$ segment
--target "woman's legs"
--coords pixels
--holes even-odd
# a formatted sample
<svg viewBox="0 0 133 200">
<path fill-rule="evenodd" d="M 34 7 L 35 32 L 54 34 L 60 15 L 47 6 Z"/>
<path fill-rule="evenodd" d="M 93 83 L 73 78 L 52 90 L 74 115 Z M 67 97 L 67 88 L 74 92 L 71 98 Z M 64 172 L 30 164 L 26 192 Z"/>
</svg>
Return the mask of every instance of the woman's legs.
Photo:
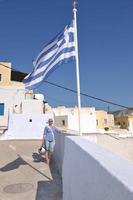
<svg viewBox="0 0 133 200">
<path fill-rule="evenodd" d="M 50 152 L 49 150 L 49 162 L 50 164 L 53 152 Z"/>
<path fill-rule="evenodd" d="M 49 141 L 45 141 L 46 151 L 45 155 L 46 161 L 48 164 L 51 162 L 52 155 L 54 150 L 55 142 L 54 141 L 50 142 Z"/>
<path fill-rule="evenodd" d="M 45 151 L 46 149 L 45 156 L 46 162 L 49 163 L 49 141 L 45 140 Z"/>
<path fill-rule="evenodd" d="M 45 155 L 46 162 L 49 163 L 49 152 L 50 151 L 46 150 Z"/>
<path fill-rule="evenodd" d="M 55 143 L 55 141 L 53 141 L 49 143 L 49 162 L 51 162 L 51 159 L 53 154 Z"/>
</svg>

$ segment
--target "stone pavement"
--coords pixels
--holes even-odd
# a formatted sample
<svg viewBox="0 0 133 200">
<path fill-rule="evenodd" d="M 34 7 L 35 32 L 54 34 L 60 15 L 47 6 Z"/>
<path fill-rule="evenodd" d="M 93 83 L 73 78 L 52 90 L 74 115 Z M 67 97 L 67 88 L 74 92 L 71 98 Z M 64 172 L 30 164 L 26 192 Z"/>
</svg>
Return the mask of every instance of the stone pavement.
<svg viewBox="0 0 133 200">
<path fill-rule="evenodd" d="M 53 160 L 52 163 L 49 167 L 38 153 L 38 149 L 41 143 L 40 141 L 28 141 L 23 140 L 19 141 L 0 141 L 0 200 L 62 200 L 62 181 L 58 171 L 58 169 L 56 164 Z"/>
</svg>

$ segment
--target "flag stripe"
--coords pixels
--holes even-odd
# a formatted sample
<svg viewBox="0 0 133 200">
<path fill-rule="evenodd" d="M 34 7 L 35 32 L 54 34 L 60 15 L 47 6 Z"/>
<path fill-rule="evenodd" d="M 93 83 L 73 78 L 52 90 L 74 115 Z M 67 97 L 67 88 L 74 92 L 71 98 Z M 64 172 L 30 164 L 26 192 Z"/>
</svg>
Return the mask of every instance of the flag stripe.
<svg viewBox="0 0 133 200">
<path fill-rule="evenodd" d="M 62 50 L 64 49 L 65 52 L 65 50 L 68 51 L 72 51 L 73 49 L 71 48 L 74 48 L 74 43 L 70 43 L 68 44 L 69 45 L 65 44 L 60 48 L 56 48 L 56 49 L 52 51 L 40 60 L 38 64 L 37 63 L 37 68 L 36 69 L 43 67 L 42 66 L 42 63 L 45 63 L 43 65 L 49 63 L 50 61 L 51 59 L 52 61 L 53 57 L 57 56 L 55 55 L 62 53 L 60 52 L 64 52 Z"/>
<path fill-rule="evenodd" d="M 74 37 L 74 33 L 73 20 L 72 23 L 69 25 L 65 27 L 64 31 L 59 33 L 56 37 L 43 48 L 37 57 L 34 63 L 34 68 L 32 73 L 28 74 L 28 76 L 22 81 L 24 82 L 27 89 L 33 89 L 39 86 L 49 75 L 52 72 L 60 65 L 64 63 L 66 63 L 70 61 L 76 56 L 75 47 Z"/>
<path fill-rule="evenodd" d="M 48 67 L 52 65 L 53 66 L 56 60 L 58 61 L 59 59 L 63 59 L 63 56 L 65 59 L 65 55 L 70 56 L 70 57 L 74 55 L 70 53 L 73 53 L 74 52 L 75 54 L 75 50 L 74 47 L 70 47 L 74 49 L 73 50 L 72 52 L 72 49 L 67 49 L 69 48 L 64 49 L 58 54 L 54 58 L 54 59 L 50 61 L 52 62 L 45 63 L 47 62 L 42 62 L 40 68 L 39 66 L 38 70 L 32 72 L 32 76 L 31 76 L 28 78 L 27 79 L 25 82 L 28 82 L 35 79 L 43 74 Z"/>
<path fill-rule="evenodd" d="M 28 83 L 27 84 L 27 88 L 29 89 L 33 89 L 33 85 L 34 85 L 36 89 L 36 85 L 37 87 L 42 83 L 43 77 L 44 76 L 39 76 L 38 78 L 34 79 Z M 60 61 L 56 63 L 58 64 L 54 65 L 57 67 L 61 64 L 67 63 L 75 58 L 75 54 L 73 51 L 73 56 L 72 54 L 71 59 L 69 56 L 69 60 L 68 62 L 68 58 L 64 58 L 66 59 L 63 58 L 62 60 L 58 60 Z M 45 72 L 44 77 L 46 74 L 46 79 L 48 75 L 49 76 L 50 72 L 51 73 L 53 72 L 50 70 L 47 72 Z M 56 68 L 52 68 L 52 65 L 50 69 L 52 69 L 54 72 Z"/>
<path fill-rule="evenodd" d="M 44 48 L 40 53 L 37 58 L 35 62 L 36 62 L 37 65 L 38 59 L 39 61 L 41 57 L 45 55 L 50 51 L 57 46 L 57 42 L 58 44 L 60 40 L 61 43 L 64 39 L 64 37 L 61 37 L 61 40 L 57 39 Z M 70 31 L 69 29 L 68 34 L 71 33 L 73 34 L 74 32 L 74 28 L 70 28 Z M 74 37 L 73 40 L 74 42 Z"/>
</svg>

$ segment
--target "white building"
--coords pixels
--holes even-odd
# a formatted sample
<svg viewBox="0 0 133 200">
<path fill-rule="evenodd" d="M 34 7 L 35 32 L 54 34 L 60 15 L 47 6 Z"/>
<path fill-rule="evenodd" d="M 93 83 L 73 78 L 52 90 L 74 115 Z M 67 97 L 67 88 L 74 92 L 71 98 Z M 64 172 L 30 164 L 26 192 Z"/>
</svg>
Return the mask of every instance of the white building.
<svg viewBox="0 0 133 200">
<path fill-rule="evenodd" d="M 52 109 L 54 113 L 55 122 L 56 126 L 72 131 L 77 131 L 79 130 L 78 119 L 78 109 L 77 107 L 69 108 L 62 106 L 60 107 L 54 108 Z M 81 109 L 81 132 L 84 133 L 91 133 L 96 131 L 96 117 L 95 108 L 93 107 L 84 107 L 82 108 Z"/>
<path fill-rule="evenodd" d="M 5 129 L 6 130 L 5 134 L 3 134 L 1 138 L 6 139 L 33 139 L 42 138 L 43 130 L 45 125 L 48 120 L 49 117 L 53 119 L 53 114 L 51 113 L 44 114 L 44 96 L 41 94 L 35 94 L 31 91 L 29 91 L 25 90 L 25 86 L 20 80 L 16 80 L 25 77 L 19 77 L 19 72 L 14 74 L 15 82 L 11 77 L 11 64 L 9 63 L 0 63 L 0 133 L 3 133 Z"/>
<path fill-rule="evenodd" d="M 3 126 L 8 126 L 9 112 L 9 111 L 14 113 L 21 114 L 43 114 L 43 101 L 39 99 L 34 99 L 34 95 L 35 94 L 31 93 L 32 94 L 26 93 L 25 88 L 24 86 L 15 87 L 9 86 L 8 87 L 0 86 L 0 103 L 4 105 L 3 106 L 4 113 L 0 115 L 0 125 Z M 29 96 L 30 94 L 30 98 Z"/>
<path fill-rule="evenodd" d="M 44 102 L 43 104 L 43 99 L 39 99 L 33 97 L 38 95 L 33 95 L 33 93 L 31 93 L 31 95 L 27 93 L 26 92 L 24 87 L 3 87 L 5 88 L 0 87 L 0 100 L 4 107 L 4 110 L 3 115 L 0 115 L 0 124 L 1 132 L 5 130 L 3 129 L 7 129 L 7 131 L 2 135 L 4 139 L 30 139 L 35 138 L 33 139 L 38 139 L 42 138 L 43 130 L 45 125 L 48 120 L 48 118 L 53 118 L 53 114 L 51 113 L 44 114 L 43 112 Z"/>
</svg>

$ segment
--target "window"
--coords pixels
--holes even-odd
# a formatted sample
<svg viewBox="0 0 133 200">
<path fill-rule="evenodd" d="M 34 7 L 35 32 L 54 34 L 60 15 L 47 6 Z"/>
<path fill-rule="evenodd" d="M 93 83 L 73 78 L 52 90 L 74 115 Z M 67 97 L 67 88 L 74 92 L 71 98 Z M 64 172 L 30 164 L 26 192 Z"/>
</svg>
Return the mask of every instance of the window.
<svg viewBox="0 0 133 200">
<path fill-rule="evenodd" d="M 4 103 L 0 103 L 0 116 L 3 115 L 4 115 Z"/>
<path fill-rule="evenodd" d="M 0 74 L 0 81 L 2 81 L 2 74 Z"/>
<path fill-rule="evenodd" d="M 104 124 L 107 125 L 107 119 L 104 119 Z"/>
<path fill-rule="evenodd" d="M 62 120 L 62 125 L 65 126 L 65 120 Z"/>
</svg>

